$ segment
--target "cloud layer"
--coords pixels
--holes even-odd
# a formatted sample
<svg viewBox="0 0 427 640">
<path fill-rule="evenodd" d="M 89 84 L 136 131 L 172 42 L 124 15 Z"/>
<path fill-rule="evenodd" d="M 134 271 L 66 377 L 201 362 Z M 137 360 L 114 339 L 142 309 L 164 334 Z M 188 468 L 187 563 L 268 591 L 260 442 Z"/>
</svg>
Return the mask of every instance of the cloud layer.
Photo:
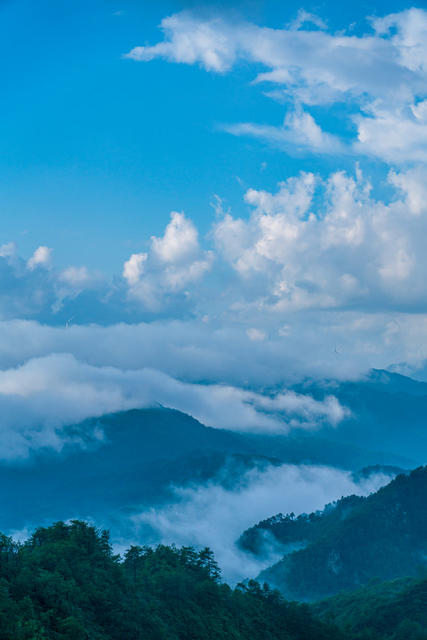
<svg viewBox="0 0 427 640">
<path fill-rule="evenodd" d="M 328 395 L 320 401 L 308 396 L 285 390 L 268 396 L 228 385 L 185 383 L 158 370 L 149 368 L 125 370 L 110 366 L 95 366 L 80 362 L 71 354 L 54 354 L 44 357 L 30 359 L 21 366 L 0 372 L 0 405 L 2 416 L 2 429 L 0 435 L 0 459 L 11 459 L 25 457 L 39 448 L 61 449 L 64 443 L 75 437 L 63 428 L 87 418 L 124 410 L 161 405 L 165 407 L 177 409 L 193 416 L 206 425 L 233 430 L 272 433 L 286 433 L 291 429 L 311 429 L 325 423 L 335 426 L 346 416 L 347 411 L 334 396 Z"/>
</svg>

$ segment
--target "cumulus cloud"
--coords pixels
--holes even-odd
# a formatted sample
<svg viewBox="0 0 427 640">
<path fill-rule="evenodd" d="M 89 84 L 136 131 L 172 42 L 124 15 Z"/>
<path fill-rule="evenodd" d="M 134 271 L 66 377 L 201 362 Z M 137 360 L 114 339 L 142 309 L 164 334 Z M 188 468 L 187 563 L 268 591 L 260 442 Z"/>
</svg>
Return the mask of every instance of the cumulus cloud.
<svg viewBox="0 0 427 640">
<path fill-rule="evenodd" d="M 159 317 L 202 317 L 226 326 L 239 324 L 250 338 L 260 339 L 289 324 L 287 315 L 304 311 L 358 310 L 362 312 L 424 312 L 427 308 L 427 293 L 424 276 L 427 264 L 423 238 L 426 232 L 427 172 L 425 165 L 389 171 L 387 179 L 388 199 L 375 198 L 371 182 L 357 165 L 353 174 L 337 170 L 325 178 L 305 171 L 279 183 L 276 190 L 248 188 L 244 196 L 249 215 L 236 218 L 230 210 L 216 214 L 207 237 L 200 239 L 195 223 L 182 213 L 173 212 L 163 234 L 151 238 L 148 250 L 132 254 L 123 264 L 122 277 L 110 282 L 99 273 L 88 270 L 85 266 L 72 266 L 58 272 L 50 263 L 50 250 L 42 246 L 25 262 L 11 245 L 3 245 L 0 265 L 3 275 L 3 287 L 0 293 L 0 318 L 24 317 L 65 324 L 78 313 L 79 321 L 134 321 Z"/>
<path fill-rule="evenodd" d="M 123 272 L 123 276 L 130 286 L 135 285 L 139 280 L 144 270 L 144 264 L 147 259 L 147 253 L 139 253 L 137 254 L 132 254 L 128 260 L 124 263 Z"/>
<path fill-rule="evenodd" d="M 324 178 L 306 171 L 279 183 L 274 190 L 248 188 L 244 197 L 248 215 L 235 216 L 231 210 L 216 213 L 208 237 L 200 238 L 195 224 L 183 214 L 173 212 L 164 232 L 152 237 L 147 251 L 132 254 L 124 264 L 122 277 L 110 281 L 80 265 L 59 271 L 54 268 L 30 268 L 11 243 L 0 249 L 0 319 L 32 319 L 64 327 L 62 332 L 23 323 L 3 324 L 1 331 L 21 334 L 14 358 L 8 344 L 0 344 L 0 366 L 19 365 L 24 351 L 28 358 L 64 352 L 90 364 L 137 368 L 155 367 L 176 378 L 194 381 L 222 382 L 240 387 L 271 384 L 305 375 L 355 375 L 371 366 L 382 367 L 398 361 L 413 365 L 426 357 L 422 345 L 427 307 L 425 235 L 427 231 L 426 168 L 421 165 L 403 170 L 390 170 L 387 180 L 388 199 L 375 198 L 371 183 L 356 166 L 354 174 L 337 171 Z M 145 324 L 102 327 L 83 328 L 69 325 L 95 322 L 113 325 L 118 322 L 135 323 L 145 320 Z M 46 342 L 46 348 L 24 334 L 28 331 Z"/>
<path fill-rule="evenodd" d="M 171 212 L 171 220 L 166 229 L 163 237 L 152 237 L 152 249 L 154 254 L 162 261 L 168 263 L 187 262 L 189 258 L 194 257 L 199 252 L 198 233 L 193 223 L 185 217 L 184 213 Z"/>
<path fill-rule="evenodd" d="M 90 272 L 86 266 L 77 267 L 72 265 L 61 271 L 56 270 L 52 259 L 53 249 L 43 245 L 38 247 L 30 257 L 26 260 L 20 256 L 15 244 L 11 242 L 0 246 L 0 275 L 1 279 L 0 296 L 0 318 L 4 319 L 13 317 L 34 318 L 46 321 L 52 321 L 61 309 L 66 307 L 67 303 L 74 302 L 82 293 L 91 292 L 93 297 L 92 306 L 96 295 L 100 299 L 110 285 L 107 280 L 100 273 Z"/>
<path fill-rule="evenodd" d="M 261 570 L 280 558 L 280 550 L 273 548 L 261 559 L 253 557 L 239 550 L 235 543 L 243 531 L 261 520 L 280 512 L 298 514 L 322 509 L 324 505 L 349 494 L 366 495 L 389 482 L 391 477 L 378 474 L 356 484 L 349 473 L 325 467 L 283 465 L 278 467 L 268 467 L 265 471 L 251 470 L 242 478 L 239 486 L 229 489 L 215 483 L 186 487 L 175 487 L 174 492 L 174 501 L 162 507 L 148 509 L 132 517 L 127 525 L 127 535 L 133 535 L 135 540 L 202 547 L 207 546 L 213 549 L 227 581 L 233 583 L 249 577 L 256 577 Z"/>
<path fill-rule="evenodd" d="M 161 24 L 165 39 L 154 46 L 139 46 L 132 49 L 126 57 L 139 61 L 148 61 L 159 57 L 175 63 L 198 64 L 210 72 L 225 73 L 241 61 L 266 68 L 256 76 L 255 83 L 273 85 L 273 90 L 266 94 L 274 98 L 281 96 L 297 106 L 296 110 L 291 106 L 283 125 L 243 123 L 226 126 L 227 130 L 236 135 L 249 135 L 261 138 L 292 151 L 305 148 L 315 153 L 355 153 L 372 155 L 397 164 L 426 159 L 425 148 L 427 125 L 424 100 L 427 75 L 426 54 L 427 11 L 413 8 L 370 21 L 366 33 L 359 36 L 327 32 L 327 26 L 320 17 L 301 10 L 289 26 L 279 29 L 268 28 L 245 22 L 234 22 L 216 17 L 201 16 L 187 11 L 166 17 Z M 344 143 L 336 136 L 324 131 L 311 114 L 300 106 L 327 106 L 336 103 L 346 103 L 350 106 L 347 124 L 355 123 L 357 136 Z"/>
<path fill-rule="evenodd" d="M 214 234 L 218 251 L 242 277 L 246 295 L 240 304 L 247 305 L 254 290 L 253 281 L 263 281 L 263 296 L 258 296 L 256 303 L 266 310 L 284 312 L 313 308 L 344 308 L 355 305 L 367 308 L 413 306 L 423 309 L 427 301 L 423 275 L 427 267 L 420 236 L 423 227 L 425 169 L 418 168 L 399 173 L 390 172 L 389 183 L 397 188 L 396 198 L 387 204 L 371 197 L 371 186 L 358 169 L 354 177 L 338 171 L 324 181 L 306 173 L 280 184 L 277 193 L 249 189 L 244 198 L 254 209 L 250 219 L 234 219 L 229 213 L 216 223 Z M 317 199 L 314 207 L 314 194 Z"/>
<path fill-rule="evenodd" d="M 188 297 L 190 293 L 184 289 L 189 285 L 196 283 L 210 270 L 214 254 L 210 251 L 203 251 L 200 246 L 196 227 L 183 213 L 171 212 L 171 222 L 167 226 L 162 237 L 151 237 L 151 249 L 149 253 L 133 254 L 124 266 L 123 275 L 129 285 L 129 296 L 139 301 L 152 311 L 159 311 L 169 302 L 176 302 L 178 296 Z"/>
</svg>

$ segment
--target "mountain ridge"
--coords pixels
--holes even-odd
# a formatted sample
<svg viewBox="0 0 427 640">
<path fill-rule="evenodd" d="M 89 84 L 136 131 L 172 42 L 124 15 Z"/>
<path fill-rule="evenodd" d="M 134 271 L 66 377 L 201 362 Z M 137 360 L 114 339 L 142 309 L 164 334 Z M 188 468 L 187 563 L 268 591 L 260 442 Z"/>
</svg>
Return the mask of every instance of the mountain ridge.
<svg viewBox="0 0 427 640">
<path fill-rule="evenodd" d="M 408 474 L 399 475 L 387 485 L 367 497 L 348 496 L 319 514 L 308 515 L 300 521 L 277 521 L 276 529 L 282 525 L 284 544 L 297 527 L 303 534 L 299 541 L 305 545 L 287 554 L 278 562 L 260 574 L 259 579 L 280 590 L 287 598 L 309 600 L 316 599 L 365 584 L 374 577 L 385 580 L 416 574 L 427 562 L 427 511 L 424 506 L 427 493 L 427 467 L 421 467 Z M 294 536 L 290 541 L 294 543 L 299 540 Z"/>
</svg>

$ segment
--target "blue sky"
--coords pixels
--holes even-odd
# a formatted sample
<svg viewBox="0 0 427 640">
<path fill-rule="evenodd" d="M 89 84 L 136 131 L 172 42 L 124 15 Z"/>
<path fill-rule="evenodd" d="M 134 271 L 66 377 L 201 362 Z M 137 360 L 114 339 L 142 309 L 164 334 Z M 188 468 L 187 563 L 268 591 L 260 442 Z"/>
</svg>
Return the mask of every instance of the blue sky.
<svg viewBox="0 0 427 640">
<path fill-rule="evenodd" d="M 283 118 L 284 106 L 268 98 L 252 84 L 255 69 L 244 63 L 225 74 L 207 73 L 198 66 L 178 65 L 155 59 L 149 64 L 138 64 L 121 56 L 136 45 L 158 42 L 161 37 L 158 26 L 164 17 L 187 8 L 197 13 L 221 14 L 277 28 L 294 20 L 301 5 L 297 2 L 239 2 L 230 12 L 230 3 L 216 3 L 202 9 L 198 3 L 162 2 L 36 2 L 16 0 L 0 3 L 0 39 L 3 61 L 0 108 L 0 201 L 2 212 L 2 242 L 16 241 L 20 253 L 28 258 L 40 243 L 53 248 L 57 267 L 78 263 L 111 274 L 118 273 L 129 253 L 145 247 L 151 235 L 156 234 L 167 224 L 170 210 L 183 210 L 195 221 L 202 235 L 208 231 L 212 216 L 210 204 L 214 194 L 220 195 L 235 212 L 244 215 L 247 209 L 241 200 L 247 187 L 274 189 L 274 185 L 302 168 L 327 173 L 335 167 L 348 168 L 353 159 L 316 157 L 312 154 L 285 153 L 256 140 L 233 137 L 219 129 L 223 123 L 260 121 L 278 124 Z M 401 2 L 353 3 L 307 2 L 303 9 L 316 12 L 336 31 L 356 22 L 352 32 L 366 31 L 365 15 L 387 13 L 407 6 Z M 326 126 L 339 129 L 342 124 L 321 113 Z M 375 161 L 369 163 L 371 171 L 382 171 Z"/>
</svg>

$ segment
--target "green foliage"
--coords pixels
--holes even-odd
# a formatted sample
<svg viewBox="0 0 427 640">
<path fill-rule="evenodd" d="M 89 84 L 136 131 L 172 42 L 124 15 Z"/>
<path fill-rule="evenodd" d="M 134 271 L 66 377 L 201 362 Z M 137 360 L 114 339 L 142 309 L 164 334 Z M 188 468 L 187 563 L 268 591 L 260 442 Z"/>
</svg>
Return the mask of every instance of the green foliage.
<svg viewBox="0 0 427 640">
<path fill-rule="evenodd" d="M 427 640 L 427 577 L 421 578 L 406 578 L 383 583 L 373 583 L 362 589 L 352 592 L 346 592 L 312 605 L 312 611 L 323 619 L 334 622 L 346 633 L 357 640 Z"/>
<path fill-rule="evenodd" d="M 342 634 L 331 624 L 317 619 L 306 606 L 287 602 L 278 593 L 253 581 L 233 589 L 221 582 L 219 569 L 209 548 L 198 551 L 191 547 L 178 548 L 160 545 L 156 548 L 131 546 L 122 558 L 113 554 L 108 535 L 81 521 L 59 522 L 50 527 L 37 529 L 28 541 L 19 545 L 3 535 L 0 539 L 0 640 L 136 640 L 210 640 L 226 638 L 232 640 L 343 640 Z"/>
<path fill-rule="evenodd" d="M 326 506 L 324 510 L 307 514 L 303 513 L 296 517 L 294 513 L 284 515 L 280 513 L 259 523 L 245 531 L 241 536 L 238 543 L 241 548 L 256 555 L 263 555 L 266 545 L 272 542 L 285 547 L 292 544 L 306 546 L 309 542 L 325 535 L 332 530 L 357 507 L 363 502 L 364 498 L 352 495 Z"/>
<path fill-rule="evenodd" d="M 333 509 L 294 520 L 289 517 L 272 524 L 269 529 L 283 544 L 302 536 L 307 544 L 303 548 L 289 553 L 280 561 L 260 575 L 261 579 L 280 589 L 287 598 L 313 600 L 367 584 L 371 579 L 388 580 L 409 575 L 415 576 L 421 567 L 426 565 L 426 555 L 427 511 L 425 507 L 425 498 L 427 494 L 427 467 L 422 467 L 407 475 L 399 475 L 388 485 L 366 498 L 345 498 Z M 244 535 L 251 537 L 248 544 L 256 544 L 256 535 L 262 527 L 268 528 L 268 520 Z"/>
</svg>

